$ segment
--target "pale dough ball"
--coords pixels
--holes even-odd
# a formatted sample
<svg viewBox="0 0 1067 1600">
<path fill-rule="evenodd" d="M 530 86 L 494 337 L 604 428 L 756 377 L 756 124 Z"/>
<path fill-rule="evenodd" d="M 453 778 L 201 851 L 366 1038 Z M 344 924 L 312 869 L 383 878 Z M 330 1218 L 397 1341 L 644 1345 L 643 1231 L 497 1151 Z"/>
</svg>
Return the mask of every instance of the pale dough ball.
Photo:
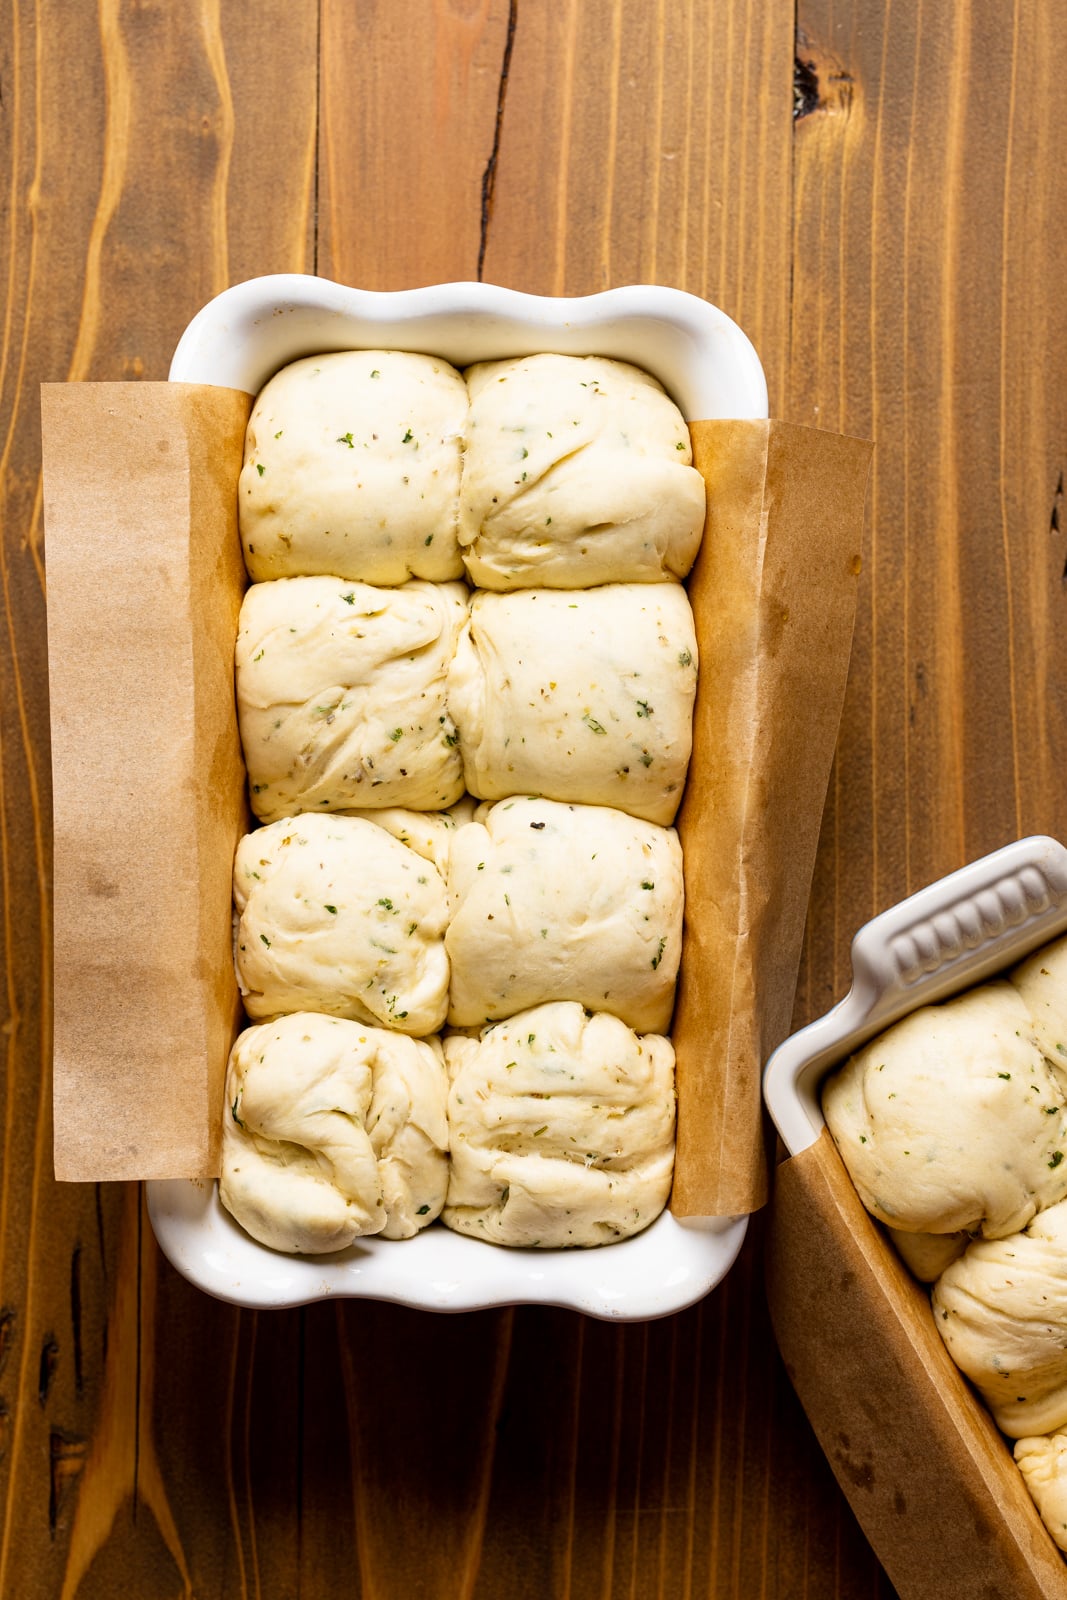
<svg viewBox="0 0 1067 1600">
<path fill-rule="evenodd" d="M 442 878 L 447 878 L 452 843 L 460 827 L 473 820 L 475 813 L 475 801 L 469 796 L 465 795 L 447 810 L 430 812 L 414 811 L 401 807 L 368 810 L 346 809 L 344 815 L 363 818 L 383 828 L 395 838 L 435 865 Z"/>
<path fill-rule="evenodd" d="M 340 1250 L 356 1237 L 381 1232 L 386 1220 L 377 1163 L 365 1126 L 372 1090 L 371 1067 L 357 1044 L 358 1024 L 303 1013 L 251 1028 L 240 1035 L 231 1053 L 227 1072 L 220 1199 L 251 1236 L 274 1249 L 312 1253 Z"/>
<path fill-rule="evenodd" d="M 418 1041 L 381 1030 L 363 1030 L 374 1035 L 373 1092 L 366 1125 L 377 1161 L 386 1215 L 383 1238 L 405 1239 L 413 1236 L 440 1215 L 447 1194 L 449 1135 L 447 1116 L 448 1082 L 441 1042 L 436 1036 Z"/>
<path fill-rule="evenodd" d="M 1014 988 L 1002 981 L 982 985 L 944 1004 L 921 1008 L 886 1031 L 849 1060 L 824 1088 L 823 1105 L 827 1123 L 863 1202 L 881 1221 L 904 1231 L 946 1233 L 963 1230 L 995 1237 L 1018 1231 L 1040 1210 L 1067 1195 L 1067 1104 L 1034 1038 L 1030 1013 Z"/>
<path fill-rule="evenodd" d="M 447 1079 L 439 1040 L 418 1041 L 354 1022 L 310 1013 L 296 1013 L 248 1028 L 236 1041 L 228 1063 L 220 1198 L 251 1236 L 274 1249 L 311 1254 L 343 1248 L 354 1238 L 379 1233 L 388 1238 L 408 1238 L 440 1214 L 447 1186 Z"/>
<path fill-rule="evenodd" d="M 467 391 L 461 375 L 441 358 L 400 352 L 350 351 L 308 357 L 279 370 L 258 395 L 248 424 L 244 463 L 239 482 L 239 524 L 246 565 L 253 580 L 323 573 L 374 584 L 400 585 L 413 576 L 439 582 L 463 576 L 457 545 L 457 524 L 463 430 L 467 412 Z"/>
<path fill-rule="evenodd" d="M 580 1005 L 566 1002 L 539 1006 L 483 1031 L 480 1039 L 452 1035 L 444 1042 L 451 1080 L 449 1106 L 453 1162 L 443 1220 L 452 1228 L 502 1245 L 541 1247 L 593 1246 L 632 1236 L 660 1214 L 670 1193 L 674 1147 L 674 1054 L 668 1038 L 636 1035 L 619 1020 L 604 1013 L 588 1016 Z"/>
<path fill-rule="evenodd" d="M 690 437 L 680 410 L 651 376 L 628 364 L 603 358 L 545 354 L 473 366 L 466 374 L 471 397 L 461 499 L 459 538 L 468 574 L 477 587 L 495 590 L 529 587 L 578 588 L 613 582 L 656 582 L 686 577 L 703 536 L 706 487 L 692 463 Z"/>
<path fill-rule="evenodd" d="M 238 714 L 254 813 L 264 822 L 306 811 L 402 806 L 420 811 L 451 806 L 464 791 L 457 734 L 446 707 L 446 681 L 469 600 L 465 586 L 414 581 L 394 589 L 372 587 L 332 577 L 301 577 L 251 585 L 243 600 L 236 649 L 236 686 Z"/>
<path fill-rule="evenodd" d="M 453 913 L 446 940 L 453 973 L 448 1021 L 462 1028 L 505 1017 L 550 1000 L 573 1000 L 594 1011 L 609 1011 L 639 1032 L 665 1033 L 669 1027 L 681 946 L 684 895 L 680 846 L 675 832 L 603 807 L 574 805 L 522 797 L 479 808 L 476 821 L 460 829 L 452 844 L 449 885 Z"/>
<path fill-rule="evenodd" d="M 946 1269 L 931 1293 L 935 1323 L 955 1363 L 981 1392 L 998 1425 L 1010 1438 L 1045 1432 L 1067 1425 L 1067 1202 L 1043 1210 L 1024 1231 L 1002 1239 L 974 1241 L 961 1258 Z"/>
<path fill-rule="evenodd" d="M 609 806 L 666 826 L 673 821 L 682 794 L 692 743 L 692 720 L 697 678 L 697 648 L 692 610 L 684 590 L 677 585 L 614 584 L 591 590 L 527 590 L 509 594 L 476 594 L 457 650 L 448 686 L 449 708 L 457 724 L 467 788 L 481 799 L 538 793 L 554 799 Z"/>
<path fill-rule="evenodd" d="M 1038 1043 L 1062 1082 L 1067 1081 L 1067 935 L 1039 949 L 1009 974 L 1009 980 L 1019 992 L 1029 1009 Z"/>
<path fill-rule="evenodd" d="M 448 913 L 446 886 L 432 863 L 368 819 L 310 814 L 274 822 L 246 836 L 239 844 L 234 867 L 235 963 L 245 1009 L 254 1020 L 294 1011 L 317 1011 L 418 1036 L 437 1032 L 446 1014 L 449 973 L 444 937 Z"/>
<path fill-rule="evenodd" d="M 1060 1549 L 1067 1552 L 1067 1432 L 1058 1430 L 1050 1434 L 1020 1438 L 1014 1446 L 1014 1459 L 1022 1474 L 1025 1484 L 1050 1535 Z"/>
</svg>

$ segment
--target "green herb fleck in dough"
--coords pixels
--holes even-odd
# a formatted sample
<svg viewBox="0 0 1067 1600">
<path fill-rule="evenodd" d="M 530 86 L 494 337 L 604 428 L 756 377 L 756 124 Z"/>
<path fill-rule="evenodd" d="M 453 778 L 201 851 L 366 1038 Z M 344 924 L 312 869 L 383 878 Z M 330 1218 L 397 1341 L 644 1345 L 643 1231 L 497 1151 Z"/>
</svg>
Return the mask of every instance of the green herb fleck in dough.
<svg viewBox="0 0 1067 1600">
<path fill-rule="evenodd" d="M 689 649 L 685 647 L 678 655 L 678 662 L 680 666 L 685 667 L 692 665 L 692 655 Z"/>
<path fill-rule="evenodd" d="M 639 758 L 641 764 L 647 768 L 651 766 L 653 759 L 652 755 L 646 750 L 642 752 Z"/>
<path fill-rule="evenodd" d="M 402 737 L 403 733 L 402 728 L 398 727 L 391 731 L 389 737 L 392 742 L 397 742 Z"/>
<path fill-rule="evenodd" d="M 657 953 L 651 960 L 651 966 L 653 970 L 656 970 L 661 962 L 666 943 L 666 937 L 661 937 L 659 941 Z"/>
<path fill-rule="evenodd" d="M 380 369 L 373 369 L 370 375 L 372 379 L 376 379 L 380 378 Z"/>
<path fill-rule="evenodd" d="M 336 442 L 344 443 L 352 450 L 354 447 L 353 438 L 351 432 L 349 432 L 344 435 L 337 438 Z"/>
<path fill-rule="evenodd" d="M 402 439 L 401 443 L 407 443 L 412 441 L 413 436 L 412 431 L 409 427 Z"/>
<path fill-rule="evenodd" d="M 602 724 L 589 713 L 586 713 L 581 720 L 589 727 L 590 731 L 596 735 L 606 735 L 606 730 Z"/>
<path fill-rule="evenodd" d="M 429 1212 L 430 1208 L 429 1204 L 425 1204 L 416 1210 L 416 1215 L 420 1216 L 425 1215 Z"/>
<path fill-rule="evenodd" d="M 1062 1150 L 1057 1150 L 1053 1152 L 1048 1164 L 1049 1169 L 1055 1169 L 1063 1162 L 1064 1156 Z"/>
<path fill-rule="evenodd" d="M 647 891 L 653 890 L 655 886 L 653 881 L 643 880 L 641 883 L 641 889 Z"/>
<path fill-rule="evenodd" d="M 652 714 L 654 708 L 650 707 L 646 701 L 636 701 L 638 718 L 649 718 Z"/>
<path fill-rule="evenodd" d="M 259 937 L 266 947 L 270 948 L 271 942 L 269 938 L 264 934 L 261 933 Z"/>
<path fill-rule="evenodd" d="M 337 907 L 334 905 L 327 904 L 323 907 L 325 908 L 329 914 L 337 915 Z"/>
<path fill-rule="evenodd" d="M 261 463 L 257 463 L 256 469 L 259 476 L 262 477 L 265 472 L 265 466 Z"/>
<path fill-rule="evenodd" d="M 355 605 L 355 599 L 354 590 L 341 597 L 344 602 L 350 605 Z"/>
<path fill-rule="evenodd" d="M 535 1130 L 533 1137 L 538 1137 L 547 1131 L 548 1125 L 542 1125 L 539 1129 Z"/>
</svg>

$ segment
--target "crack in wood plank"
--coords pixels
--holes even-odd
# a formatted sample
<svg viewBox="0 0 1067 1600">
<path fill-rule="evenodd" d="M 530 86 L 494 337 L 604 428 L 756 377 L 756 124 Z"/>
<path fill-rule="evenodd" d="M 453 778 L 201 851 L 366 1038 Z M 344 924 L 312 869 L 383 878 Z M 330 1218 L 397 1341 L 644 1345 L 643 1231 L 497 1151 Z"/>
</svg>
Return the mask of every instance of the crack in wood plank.
<svg viewBox="0 0 1067 1600">
<path fill-rule="evenodd" d="M 477 281 L 483 281 L 484 268 L 504 113 L 517 22 L 518 0 L 509 0 L 508 18 L 498 87 L 492 146 L 482 178 L 481 193 L 480 237 L 477 266 Z"/>
</svg>

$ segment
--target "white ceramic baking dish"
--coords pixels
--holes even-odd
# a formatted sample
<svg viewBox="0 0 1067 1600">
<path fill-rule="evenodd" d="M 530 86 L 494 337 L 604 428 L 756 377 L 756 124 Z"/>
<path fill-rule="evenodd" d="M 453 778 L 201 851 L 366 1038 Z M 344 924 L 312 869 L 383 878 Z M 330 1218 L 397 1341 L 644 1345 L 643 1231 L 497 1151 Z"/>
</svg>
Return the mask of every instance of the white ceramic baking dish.
<svg viewBox="0 0 1067 1600">
<path fill-rule="evenodd" d="M 746 336 L 724 313 L 694 297 L 669 288 L 632 286 L 578 299 L 548 299 L 478 283 L 444 285 L 392 293 L 367 292 L 310 277 L 287 275 L 255 279 L 222 293 L 193 319 L 176 348 L 169 379 L 231 387 L 255 393 L 279 367 L 308 354 L 351 348 L 402 349 L 440 355 L 460 367 L 482 359 L 535 353 L 596 354 L 633 362 L 659 377 L 687 419 L 767 417 L 767 390 L 759 360 Z M 668 1209 L 644 1234 L 607 1247 L 576 1252 L 507 1249 L 454 1234 L 438 1223 L 408 1241 L 365 1240 L 331 1257 L 290 1257 L 267 1250 L 246 1236 L 220 1205 L 215 1184 L 184 1180 L 148 1183 L 148 1208 L 157 1239 L 171 1263 L 196 1285 L 224 1300 L 252 1307 L 291 1306 L 330 1296 L 363 1296 L 436 1311 L 461 1311 L 520 1302 L 567 1306 L 601 1318 L 636 1320 L 666 1315 L 698 1300 L 720 1281 L 733 1263 L 745 1234 L 747 1218 L 676 1219 Z"/>
<path fill-rule="evenodd" d="M 852 943 L 853 983 L 848 995 L 829 1012 L 786 1040 L 770 1057 L 764 1075 L 764 1099 L 790 1156 L 814 1145 L 824 1127 L 819 1086 L 830 1071 L 875 1035 L 918 1007 L 943 1000 L 1017 963 L 1034 950 L 1067 931 L 1067 848 L 1052 838 L 1037 836 L 1017 841 L 940 880 L 882 913 L 860 929 Z"/>
</svg>

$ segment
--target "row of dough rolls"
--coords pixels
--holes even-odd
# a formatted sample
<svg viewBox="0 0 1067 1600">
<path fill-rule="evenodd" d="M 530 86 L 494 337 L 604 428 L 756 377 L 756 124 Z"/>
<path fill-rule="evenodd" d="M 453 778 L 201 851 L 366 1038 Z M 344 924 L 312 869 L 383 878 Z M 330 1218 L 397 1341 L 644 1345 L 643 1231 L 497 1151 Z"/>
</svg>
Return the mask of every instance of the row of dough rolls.
<svg viewBox="0 0 1067 1600">
<path fill-rule="evenodd" d="M 952 1358 L 981 1394 L 1001 1430 L 1015 1442 L 1015 1461 L 1055 1542 L 1067 1552 L 1067 937 L 1036 952 L 1003 979 L 981 985 L 952 1000 L 916 1011 L 857 1053 L 824 1086 L 823 1105 L 828 1125 L 865 1206 L 887 1226 L 904 1260 L 919 1278 L 930 1283 L 934 1321 Z"/>
<path fill-rule="evenodd" d="M 318 1013 L 290 1013 L 242 1032 L 229 1059 L 220 1195 L 225 1205 L 254 1238 L 276 1250 L 317 1254 L 342 1249 L 360 1237 L 409 1238 L 440 1216 L 453 1230 L 502 1245 L 542 1248 L 602 1245 L 637 1232 L 660 1213 L 670 1192 L 674 1142 L 673 1053 L 667 1038 L 638 1036 L 615 1017 L 566 1001 L 540 1005 L 475 1034 L 421 1040 Z"/>
<path fill-rule="evenodd" d="M 253 810 L 264 823 L 302 812 L 393 807 L 432 811 L 449 808 L 466 792 L 482 800 L 534 792 L 559 800 L 613 807 L 660 824 L 674 821 L 690 757 L 698 662 L 694 619 L 688 598 L 681 586 L 614 584 L 587 590 L 536 590 L 470 596 L 463 584 L 413 581 L 391 590 L 320 575 L 252 584 L 243 602 L 236 651 L 237 705 Z"/>
<path fill-rule="evenodd" d="M 689 761 L 697 656 L 693 616 L 682 586 L 703 530 L 704 492 L 681 416 L 653 379 L 618 362 L 540 356 L 456 372 L 440 359 L 365 351 L 308 359 L 280 372 L 255 403 L 240 488 L 240 525 L 250 574 L 236 649 L 237 699 L 253 809 L 263 825 L 241 843 L 235 865 L 235 963 L 251 1027 L 237 1041 L 228 1070 L 222 1199 L 252 1235 L 276 1249 L 328 1252 L 362 1236 L 409 1237 L 441 1214 L 450 1227 L 507 1245 L 559 1246 L 607 1243 L 643 1228 L 667 1203 L 673 1167 L 673 1052 L 667 1037 L 682 936 L 681 850 L 671 828 Z M 461 575 L 490 591 L 470 595 Z"/>
<path fill-rule="evenodd" d="M 545 354 L 476 365 L 463 374 L 439 357 L 388 351 L 349 351 L 313 356 L 285 367 L 268 382 L 253 405 L 239 490 L 239 523 L 247 568 L 253 581 L 317 573 L 378 585 L 398 585 L 413 577 L 444 583 L 464 576 L 481 589 L 588 587 L 605 583 L 678 581 L 689 572 L 703 533 L 704 481 L 693 467 L 689 433 L 678 409 L 654 379 L 626 362 Z"/>
<path fill-rule="evenodd" d="M 439 815 L 392 810 L 352 815 L 302 815 L 258 828 L 239 844 L 234 870 L 235 959 L 245 1010 L 257 1024 L 238 1037 L 228 1071 L 221 1196 L 248 1233 L 277 1249 L 336 1250 L 362 1234 L 408 1237 L 443 1213 L 448 1226 L 498 1243 L 543 1246 L 600 1244 L 638 1231 L 662 1210 L 670 1190 L 674 1128 L 673 1051 L 666 1037 L 682 944 L 682 857 L 675 832 L 612 810 L 520 797 Z"/>
</svg>

